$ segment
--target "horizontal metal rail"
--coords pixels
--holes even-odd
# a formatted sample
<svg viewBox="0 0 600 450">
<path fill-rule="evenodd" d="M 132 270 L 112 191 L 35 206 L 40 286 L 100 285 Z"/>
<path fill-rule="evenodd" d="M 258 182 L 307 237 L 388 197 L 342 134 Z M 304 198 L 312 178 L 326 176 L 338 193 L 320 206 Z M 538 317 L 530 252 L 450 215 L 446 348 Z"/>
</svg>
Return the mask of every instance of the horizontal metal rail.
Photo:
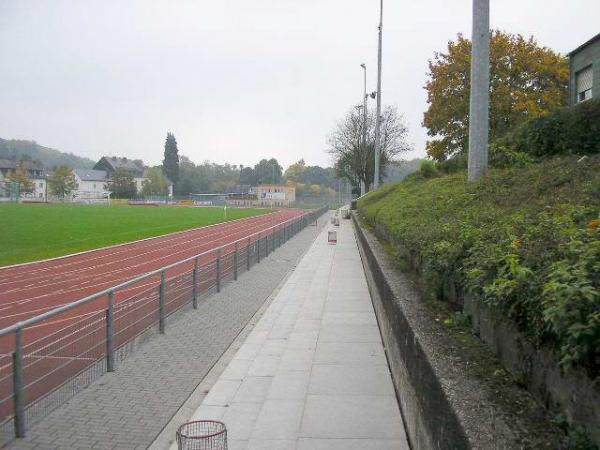
<svg viewBox="0 0 600 450">
<path fill-rule="evenodd" d="M 273 229 L 298 221 L 307 216 L 304 215 L 299 218 L 290 219 L 277 225 L 268 228 L 215 248 L 203 252 L 198 254 L 143 274 L 117 285 L 68 304 L 31 318 L 16 323 L 0 330 L 0 337 L 16 332 L 17 329 L 29 327 L 56 315 L 73 309 L 116 291 L 118 291 L 151 277 L 162 274 L 161 272 L 169 270 L 196 259 L 210 254 L 241 242 L 245 241 L 250 238 L 262 235 Z"/>
<path fill-rule="evenodd" d="M 202 291 L 207 295 L 220 291 L 223 282 L 236 280 L 240 269 L 250 270 L 252 259 L 257 263 L 312 222 L 317 220 L 328 208 L 323 207 L 269 227 L 228 243 L 132 278 L 122 283 L 31 318 L 19 322 L 0 330 L 0 338 L 14 334 L 14 349 L 11 363 L 0 365 L 0 397 L 7 393 L 0 402 L 3 408 L 0 423 L 3 427 L 13 421 L 14 435 L 18 438 L 26 436 L 26 411 L 31 414 L 31 408 L 45 407 L 42 402 L 48 395 L 57 396 L 52 404 L 62 404 L 65 400 L 58 391 L 60 387 L 69 383 L 104 358 L 106 362 L 104 370 L 110 372 L 115 370 L 116 352 L 125 351 L 124 356 L 128 353 L 127 346 L 135 343 L 135 339 L 158 323 L 159 334 L 165 333 L 166 320 L 170 315 L 189 303 L 195 310 L 198 306 L 198 298 Z M 25 343 L 25 331 L 30 327 L 64 313 L 100 299 L 107 302 L 100 309 L 80 317 L 76 323 L 69 324 L 29 343 Z M 115 294 L 135 285 L 145 289 L 117 302 Z M 167 278 L 167 271 L 191 262 L 189 270 L 184 269 L 171 278 Z M 94 321 L 84 325 L 89 329 L 84 335 L 80 335 L 82 321 L 86 321 L 91 317 Z M 6 403 L 12 396 L 13 414 L 7 416 Z M 33 370 L 37 377 L 32 379 L 23 372 Z M 47 368 L 34 370 L 29 368 L 39 363 Z M 35 391 L 32 398 L 25 392 L 31 388 Z M 50 384 L 39 381 L 51 377 Z M 0 447 L 6 442 L 0 434 Z M 12 365 L 12 375 L 6 372 Z M 205 258 L 212 254 L 216 259 Z M 154 277 L 151 283 L 145 281 Z M 207 261 L 203 266 L 199 261 Z M 28 363 L 31 358 L 38 358 Z M 100 319 L 93 318 L 96 314 Z"/>
</svg>

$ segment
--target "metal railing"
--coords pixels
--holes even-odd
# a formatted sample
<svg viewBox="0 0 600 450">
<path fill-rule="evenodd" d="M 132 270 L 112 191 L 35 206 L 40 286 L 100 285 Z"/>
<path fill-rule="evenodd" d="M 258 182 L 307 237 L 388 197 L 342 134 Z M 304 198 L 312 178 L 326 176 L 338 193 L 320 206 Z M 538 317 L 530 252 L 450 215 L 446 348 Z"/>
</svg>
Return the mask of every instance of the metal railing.
<svg viewBox="0 0 600 450">
<path fill-rule="evenodd" d="M 62 404 L 105 372 L 110 372 L 154 331 L 163 334 L 167 331 L 167 317 L 186 306 L 197 309 L 200 299 L 220 291 L 224 284 L 237 279 L 241 272 L 246 271 L 323 214 L 328 208 L 323 207 L 248 236 L 133 278 L 120 284 L 0 330 L 0 345 L 4 352 L 0 356 L 0 446 L 12 438 L 11 428 L 16 438 L 25 437 L 26 427 Z"/>
</svg>

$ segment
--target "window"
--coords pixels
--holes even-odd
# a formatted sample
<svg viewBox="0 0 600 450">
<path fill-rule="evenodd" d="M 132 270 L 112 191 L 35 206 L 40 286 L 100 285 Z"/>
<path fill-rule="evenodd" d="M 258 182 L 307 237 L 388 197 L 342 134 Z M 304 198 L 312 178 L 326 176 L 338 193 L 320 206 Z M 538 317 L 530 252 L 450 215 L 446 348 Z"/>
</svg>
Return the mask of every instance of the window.
<svg viewBox="0 0 600 450">
<path fill-rule="evenodd" d="M 93 188 L 95 191 L 96 187 L 96 184 L 93 184 Z"/>
<path fill-rule="evenodd" d="M 40 182 L 39 184 L 39 188 L 43 188 L 43 182 Z"/>
<path fill-rule="evenodd" d="M 577 103 L 582 102 L 588 100 L 592 98 L 593 76 L 592 66 L 590 66 L 576 73 L 577 102 Z"/>
</svg>

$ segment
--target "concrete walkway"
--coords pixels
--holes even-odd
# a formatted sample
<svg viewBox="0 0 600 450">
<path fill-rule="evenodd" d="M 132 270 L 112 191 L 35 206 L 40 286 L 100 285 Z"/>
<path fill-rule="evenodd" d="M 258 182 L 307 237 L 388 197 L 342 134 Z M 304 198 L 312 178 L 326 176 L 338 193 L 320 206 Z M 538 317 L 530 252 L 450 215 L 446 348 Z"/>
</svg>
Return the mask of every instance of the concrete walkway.
<svg viewBox="0 0 600 450">
<path fill-rule="evenodd" d="M 207 419 L 221 420 L 227 425 L 229 450 L 250 449 L 305 450 L 408 449 L 405 433 L 350 220 L 342 220 L 338 233 L 338 245 L 327 244 L 327 230 L 334 227 L 325 227 L 293 273 L 286 282 L 190 420 Z"/>
</svg>

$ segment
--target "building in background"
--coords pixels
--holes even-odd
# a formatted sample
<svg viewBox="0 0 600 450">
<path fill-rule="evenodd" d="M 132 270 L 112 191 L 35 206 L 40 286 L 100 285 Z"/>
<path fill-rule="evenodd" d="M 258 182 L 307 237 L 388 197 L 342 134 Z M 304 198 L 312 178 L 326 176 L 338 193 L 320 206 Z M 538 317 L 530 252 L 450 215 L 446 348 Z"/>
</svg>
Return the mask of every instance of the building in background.
<svg viewBox="0 0 600 450">
<path fill-rule="evenodd" d="M 103 156 L 95 165 L 93 169 L 97 171 L 104 171 L 107 176 L 107 181 L 112 178 L 114 172 L 118 169 L 124 170 L 130 173 L 134 180 L 138 194 L 140 194 L 142 190 L 144 181 L 148 180 L 147 173 L 148 169 L 141 160 L 133 160 L 125 157 Z M 173 197 L 173 183 L 165 177 L 167 179 L 168 187 L 168 196 Z"/>
<path fill-rule="evenodd" d="M 35 161 L 28 160 L 18 161 L 6 159 L 0 159 L 0 188 L 3 192 L 0 192 L 0 197 L 8 195 L 9 188 L 6 180 L 19 168 L 24 170 L 33 187 L 31 192 L 24 193 L 20 193 L 20 196 L 26 199 L 42 201 L 47 201 L 48 189 L 47 180 L 49 173 L 41 164 Z"/>
<path fill-rule="evenodd" d="M 107 171 L 102 170 L 84 169 L 74 169 L 73 172 L 78 185 L 76 192 L 74 192 L 74 200 L 84 202 L 93 202 L 97 200 L 107 199 L 109 196 L 109 192 L 106 188 L 106 186 L 108 179 Z"/>
<path fill-rule="evenodd" d="M 588 41 L 569 53 L 570 74 L 569 89 L 569 104 L 574 105 L 593 98 L 600 97 L 600 33 Z"/>
<path fill-rule="evenodd" d="M 256 194 L 258 206 L 263 206 L 268 207 L 272 206 L 277 207 L 290 207 L 296 200 L 295 187 L 285 185 L 269 184 L 261 185 L 251 188 L 250 194 Z"/>
</svg>

